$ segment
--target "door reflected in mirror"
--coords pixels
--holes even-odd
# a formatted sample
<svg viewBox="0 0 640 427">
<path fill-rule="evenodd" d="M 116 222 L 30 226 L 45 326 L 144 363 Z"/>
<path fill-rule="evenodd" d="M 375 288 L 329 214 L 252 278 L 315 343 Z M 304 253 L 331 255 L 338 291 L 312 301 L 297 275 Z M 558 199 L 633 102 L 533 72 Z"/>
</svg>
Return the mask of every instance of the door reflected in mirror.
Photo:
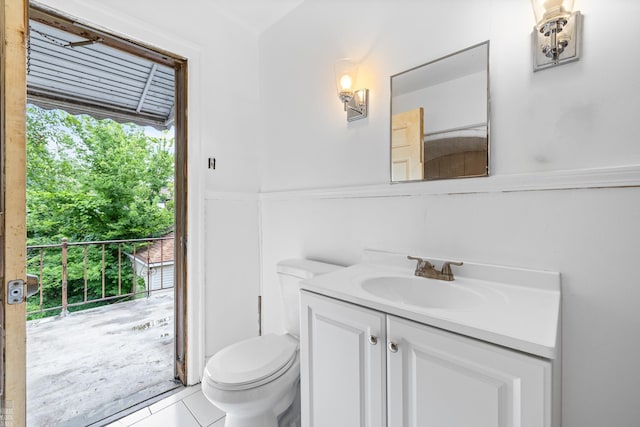
<svg viewBox="0 0 640 427">
<path fill-rule="evenodd" d="M 489 41 L 480 44 L 392 76 L 391 83 L 391 182 L 399 182 L 488 176 L 489 141 Z"/>
</svg>

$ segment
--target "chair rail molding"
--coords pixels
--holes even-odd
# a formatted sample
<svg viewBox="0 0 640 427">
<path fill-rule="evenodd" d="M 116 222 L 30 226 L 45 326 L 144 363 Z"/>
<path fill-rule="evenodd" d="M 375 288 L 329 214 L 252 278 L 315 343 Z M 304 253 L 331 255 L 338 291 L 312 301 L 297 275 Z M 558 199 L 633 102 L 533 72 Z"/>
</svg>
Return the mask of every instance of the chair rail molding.
<svg viewBox="0 0 640 427">
<path fill-rule="evenodd" d="M 205 200 L 224 200 L 247 201 L 256 201 L 260 200 L 260 193 L 256 192 L 241 192 L 219 191 L 206 191 L 204 197 Z"/>
<path fill-rule="evenodd" d="M 326 198 L 404 197 L 449 194 L 491 193 L 535 191 L 640 187 L 640 164 L 610 167 L 498 175 L 486 177 L 421 182 L 373 184 L 357 186 L 270 191 L 260 193 L 260 200 L 269 200 L 305 198 L 319 199 Z"/>
</svg>

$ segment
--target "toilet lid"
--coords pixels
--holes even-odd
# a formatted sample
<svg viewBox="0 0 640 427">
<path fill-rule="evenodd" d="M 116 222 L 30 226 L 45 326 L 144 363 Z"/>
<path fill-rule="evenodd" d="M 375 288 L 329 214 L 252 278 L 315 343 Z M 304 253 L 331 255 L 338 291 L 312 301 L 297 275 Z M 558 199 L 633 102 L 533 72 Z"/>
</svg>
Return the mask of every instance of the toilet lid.
<svg viewBox="0 0 640 427">
<path fill-rule="evenodd" d="M 213 356 L 207 364 L 206 370 L 211 380 L 224 388 L 246 388 L 257 385 L 255 383 L 265 383 L 267 379 L 275 375 L 279 376 L 287 370 L 297 356 L 298 342 L 288 336 L 282 335 L 270 334 L 245 340 L 225 348 Z"/>
</svg>

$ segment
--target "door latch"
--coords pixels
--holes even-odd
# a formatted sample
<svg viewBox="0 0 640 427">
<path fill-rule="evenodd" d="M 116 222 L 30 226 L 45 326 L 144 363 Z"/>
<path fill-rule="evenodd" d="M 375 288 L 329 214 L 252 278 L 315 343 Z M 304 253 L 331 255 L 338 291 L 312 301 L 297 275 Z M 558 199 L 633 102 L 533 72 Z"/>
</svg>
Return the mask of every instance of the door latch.
<svg viewBox="0 0 640 427">
<path fill-rule="evenodd" d="M 16 279 L 18 280 L 13 280 L 9 281 L 7 287 L 8 291 L 7 300 L 9 305 L 15 304 L 19 304 L 24 302 L 24 280 L 20 279 Z"/>
<path fill-rule="evenodd" d="M 17 279 L 8 282 L 8 287 L 7 285 L 8 293 L 8 304 L 19 304 L 25 301 L 24 286 L 25 282 L 21 279 Z M 27 298 L 37 293 L 40 289 L 40 285 L 38 276 L 30 274 L 27 274 L 27 292 L 26 296 Z"/>
</svg>

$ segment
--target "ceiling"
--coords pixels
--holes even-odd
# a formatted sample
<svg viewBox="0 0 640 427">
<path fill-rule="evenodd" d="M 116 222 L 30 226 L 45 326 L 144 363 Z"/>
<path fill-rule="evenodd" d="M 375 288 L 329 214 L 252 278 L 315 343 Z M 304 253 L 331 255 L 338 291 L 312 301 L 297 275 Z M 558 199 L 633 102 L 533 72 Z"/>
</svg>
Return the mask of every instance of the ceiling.
<svg viewBox="0 0 640 427">
<path fill-rule="evenodd" d="M 213 7 L 229 20 L 256 34 L 260 34 L 301 4 L 305 0 L 214 0 L 210 2 Z"/>
</svg>

